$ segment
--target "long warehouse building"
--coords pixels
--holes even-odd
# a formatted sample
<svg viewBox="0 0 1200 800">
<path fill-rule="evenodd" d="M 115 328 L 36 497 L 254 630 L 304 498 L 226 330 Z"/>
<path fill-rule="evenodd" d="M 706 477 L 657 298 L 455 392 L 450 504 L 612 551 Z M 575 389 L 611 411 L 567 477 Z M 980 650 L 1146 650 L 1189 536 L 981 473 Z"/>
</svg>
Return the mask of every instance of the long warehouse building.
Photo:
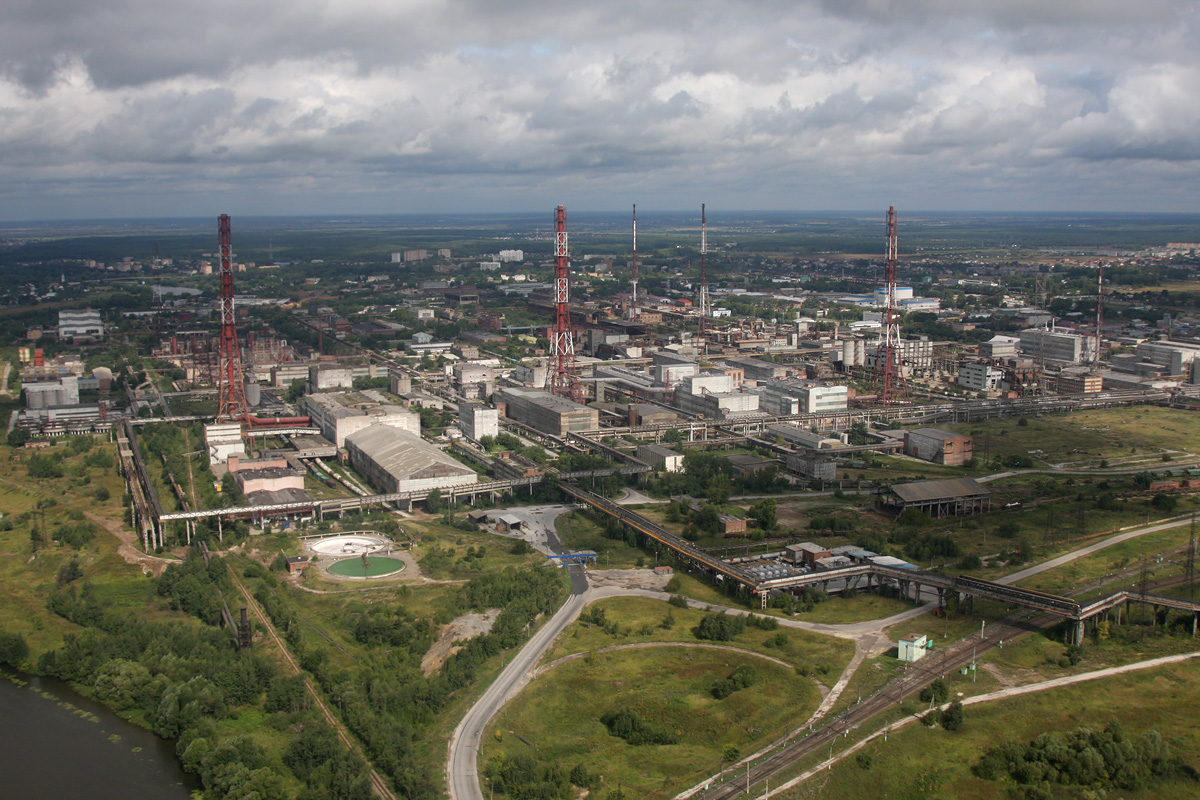
<svg viewBox="0 0 1200 800">
<path fill-rule="evenodd" d="M 493 397 L 494 403 L 504 416 L 548 434 L 561 437 L 570 432 L 577 433 L 599 429 L 599 419 L 597 410 L 547 392 L 506 387 L 496 391 Z"/>
<path fill-rule="evenodd" d="M 345 444 L 351 466 L 362 475 L 381 493 L 415 492 L 449 488 L 477 482 L 477 473 L 419 436 L 384 424 L 377 424 L 345 437 Z"/>
</svg>

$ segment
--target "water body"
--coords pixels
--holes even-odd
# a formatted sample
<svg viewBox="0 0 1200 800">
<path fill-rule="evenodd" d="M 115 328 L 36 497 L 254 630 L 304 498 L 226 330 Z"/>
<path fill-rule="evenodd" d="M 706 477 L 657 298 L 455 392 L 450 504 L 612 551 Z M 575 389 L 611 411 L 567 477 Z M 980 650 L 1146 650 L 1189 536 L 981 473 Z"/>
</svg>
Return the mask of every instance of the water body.
<svg viewBox="0 0 1200 800">
<path fill-rule="evenodd" d="M 189 800 L 192 790 L 201 788 L 197 778 L 183 771 L 174 754 L 174 744 L 117 717 L 103 705 L 82 696 L 60 681 L 0 671 L 0 800 L 54 800 L 72 798 L 92 800 L 125 800 L 142 797 L 160 800 Z"/>
</svg>

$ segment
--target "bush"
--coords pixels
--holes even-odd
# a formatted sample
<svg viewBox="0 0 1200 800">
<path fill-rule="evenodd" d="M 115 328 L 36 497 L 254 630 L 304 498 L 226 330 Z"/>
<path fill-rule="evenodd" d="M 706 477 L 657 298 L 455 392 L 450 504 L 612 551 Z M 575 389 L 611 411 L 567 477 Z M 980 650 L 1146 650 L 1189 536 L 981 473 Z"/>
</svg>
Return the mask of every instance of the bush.
<svg viewBox="0 0 1200 800">
<path fill-rule="evenodd" d="M 667 602 L 671 605 L 680 608 L 688 609 L 688 602 L 685 597 L 678 595 L 672 595 Z"/>
<path fill-rule="evenodd" d="M 22 635 L 18 633 L 8 633 L 0 630 L 0 664 L 19 668 L 29 656 L 29 648 Z"/>
<path fill-rule="evenodd" d="M 707 614 L 693 631 L 695 638 L 714 641 L 731 641 L 744 631 L 746 626 L 746 618 L 739 615 L 729 615 L 721 612 Z"/>
<path fill-rule="evenodd" d="M 964 720 L 964 715 L 962 703 L 957 700 L 948 706 L 941 714 L 939 720 L 943 728 L 949 731 L 957 731 L 962 727 Z"/>
<path fill-rule="evenodd" d="M 753 685 L 757 682 L 757 673 L 750 665 L 741 665 L 735 669 L 728 678 L 719 679 L 712 687 L 711 692 L 714 698 L 722 701 L 735 692 Z"/>
<path fill-rule="evenodd" d="M 614 709 L 605 713 L 600 720 L 612 735 L 623 739 L 632 745 L 659 744 L 676 744 L 680 738 L 672 732 L 655 729 L 641 720 L 637 713 L 628 709 Z"/>
</svg>

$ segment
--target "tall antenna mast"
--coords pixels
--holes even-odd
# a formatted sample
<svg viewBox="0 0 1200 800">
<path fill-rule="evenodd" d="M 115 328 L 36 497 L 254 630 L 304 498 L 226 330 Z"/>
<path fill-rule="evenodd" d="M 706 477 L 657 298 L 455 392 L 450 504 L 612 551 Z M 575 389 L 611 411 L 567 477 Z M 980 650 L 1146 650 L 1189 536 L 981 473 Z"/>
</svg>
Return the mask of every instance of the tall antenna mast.
<svg viewBox="0 0 1200 800">
<path fill-rule="evenodd" d="M 636 319 L 640 313 L 638 299 L 638 283 L 639 277 L 637 255 L 637 227 L 636 204 L 633 205 L 632 228 L 632 248 L 631 271 L 631 283 L 632 295 L 627 314 L 628 319 Z"/>
<path fill-rule="evenodd" d="M 556 322 L 551 338 L 551 392 L 579 403 L 583 402 L 582 386 L 576 372 L 573 333 L 571 325 L 569 305 L 569 262 L 565 207 L 560 205 L 555 210 L 556 235 L 555 240 L 555 273 L 554 296 L 556 311 Z"/>
<path fill-rule="evenodd" d="M 706 332 L 707 320 L 709 313 L 709 299 L 707 273 L 707 244 L 706 221 L 706 205 L 702 204 L 701 253 L 701 269 L 699 299 L 699 332 L 702 336 Z"/>
<path fill-rule="evenodd" d="M 1096 331 L 1095 342 L 1095 351 L 1093 354 L 1093 361 L 1095 368 L 1099 369 L 1101 357 L 1102 333 L 1103 309 L 1103 266 L 1101 263 L 1098 267 L 1097 296 Z M 1170 334 L 1168 329 L 1168 339 Z"/>
<path fill-rule="evenodd" d="M 898 230 L 896 213 L 893 205 L 888 209 L 886 228 L 886 306 L 884 314 L 884 332 L 876 357 L 876 382 L 879 387 L 879 399 L 884 406 L 895 403 L 904 390 L 899 320 L 896 308 L 896 293 L 898 246 Z"/>
<path fill-rule="evenodd" d="M 220 261 L 220 272 L 219 279 L 221 336 L 219 346 L 218 392 L 217 421 L 240 420 L 248 416 L 235 314 L 231 235 L 231 222 L 228 213 L 219 216 L 218 230 Z"/>
</svg>

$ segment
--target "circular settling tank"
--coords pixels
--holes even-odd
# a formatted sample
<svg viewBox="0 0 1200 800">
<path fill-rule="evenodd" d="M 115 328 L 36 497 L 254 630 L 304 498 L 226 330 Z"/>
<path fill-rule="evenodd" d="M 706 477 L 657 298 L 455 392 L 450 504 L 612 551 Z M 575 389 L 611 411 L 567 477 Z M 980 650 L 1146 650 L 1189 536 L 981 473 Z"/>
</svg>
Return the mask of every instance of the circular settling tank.
<svg viewBox="0 0 1200 800">
<path fill-rule="evenodd" d="M 330 573 L 341 576 L 359 578 L 383 577 L 403 570 L 405 566 L 402 560 L 384 556 L 367 556 L 364 563 L 364 558 L 348 558 L 339 561 L 327 567 Z"/>
<path fill-rule="evenodd" d="M 382 537 L 362 534 L 351 534 L 342 536 L 332 536 L 308 544 L 309 549 L 318 554 L 329 556 L 349 556 L 375 552 L 385 547 L 387 540 Z"/>
</svg>

